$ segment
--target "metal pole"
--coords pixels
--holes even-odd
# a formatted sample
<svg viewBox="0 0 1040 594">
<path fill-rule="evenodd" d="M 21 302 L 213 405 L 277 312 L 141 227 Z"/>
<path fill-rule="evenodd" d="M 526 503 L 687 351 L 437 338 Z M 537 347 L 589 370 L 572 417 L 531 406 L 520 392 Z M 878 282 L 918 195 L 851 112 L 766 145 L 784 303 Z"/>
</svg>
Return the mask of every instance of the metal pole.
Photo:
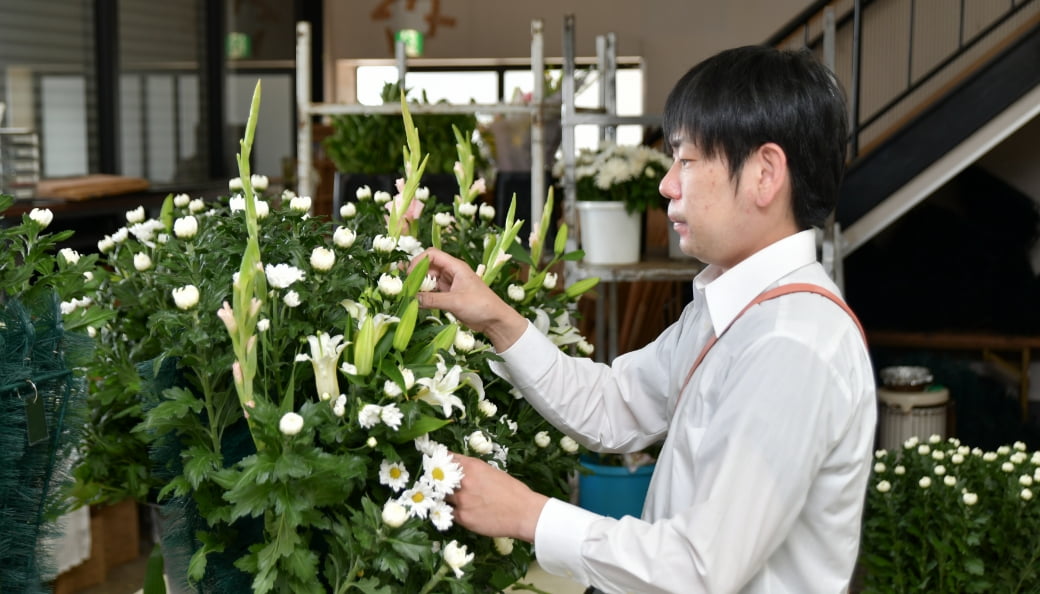
<svg viewBox="0 0 1040 594">
<path fill-rule="evenodd" d="M 544 204 L 546 157 L 544 147 L 545 143 L 544 130 L 545 115 L 544 94 L 545 72 L 543 34 L 543 20 L 537 19 L 532 21 L 531 32 L 531 65 L 534 85 L 532 101 L 536 108 L 532 115 L 531 126 L 531 177 L 530 208 L 528 228 L 533 229 L 533 225 L 540 220 Z"/>
<path fill-rule="evenodd" d="M 602 71 L 601 88 L 602 105 L 607 115 L 612 117 L 617 115 L 617 90 L 616 75 L 617 71 L 616 48 L 616 33 L 610 32 L 605 35 L 604 40 L 603 54 L 600 58 Z M 601 128 L 601 139 L 610 142 L 616 142 L 617 132 L 616 124 L 611 123 Z"/>
<path fill-rule="evenodd" d="M 313 130 L 310 113 L 311 99 L 311 86 L 310 75 L 311 71 L 310 56 L 310 23 L 302 21 L 296 24 L 297 39 L 296 50 L 296 96 L 297 118 L 297 193 L 301 196 L 312 196 L 314 192 L 314 186 L 311 176 L 313 168 L 313 159 L 312 146 Z"/>
<path fill-rule="evenodd" d="M 564 17 L 562 99 L 561 129 L 562 135 L 561 140 L 564 164 L 563 179 L 564 194 L 563 211 L 563 219 L 572 230 L 576 229 L 574 206 L 576 200 L 575 157 L 575 135 L 572 121 L 575 115 L 575 80 L 575 49 L 574 44 L 575 16 L 571 14 Z M 568 252 L 577 248 L 577 233 L 568 233 Z"/>
<path fill-rule="evenodd" d="M 853 22 L 852 59 L 851 86 L 852 85 L 849 110 L 851 136 L 850 141 L 850 160 L 854 160 L 858 156 L 859 144 L 859 113 L 861 54 L 862 32 L 861 0 L 854 0 Z"/>
</svg>

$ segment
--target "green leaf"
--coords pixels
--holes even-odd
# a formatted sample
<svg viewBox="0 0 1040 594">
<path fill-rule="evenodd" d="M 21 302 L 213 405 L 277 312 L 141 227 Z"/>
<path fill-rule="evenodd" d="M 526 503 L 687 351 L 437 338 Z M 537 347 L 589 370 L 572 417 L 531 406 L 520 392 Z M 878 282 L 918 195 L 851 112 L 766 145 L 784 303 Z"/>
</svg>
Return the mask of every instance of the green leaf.
<svg viewBox="0 0 1040 594">
<path fill-rule="evenodd" d="M 981 576 L 985 574 L 985 569 L 984 562 L 978 556 L 964 561 L 964 567 L 967 572 L 972 575 Z"/>
<path fill-rule="evenodd" d="M 424 415 L 406 427 L 402 427 L 391 439 L 396 443 L 405 443 L 433 431 L 445 426 L 452 422 L 450 419 L 443 419 Z"/>
<path fill-rule="evenodd" d="M 567 297 L 572 299 L 581 295 L 592 289 L 599 283 L 600 279 L 599 277 L 590 277 L 578 281 L 566 288 L 565 293 Z"/>
<path fill-rule="evenodd" d="M 160 544 L 156 543 L 150 556 L 147 563 L 143 586 L 143 594 L 166 594 L 164 574 L 164 561 Z"/>
</svg>

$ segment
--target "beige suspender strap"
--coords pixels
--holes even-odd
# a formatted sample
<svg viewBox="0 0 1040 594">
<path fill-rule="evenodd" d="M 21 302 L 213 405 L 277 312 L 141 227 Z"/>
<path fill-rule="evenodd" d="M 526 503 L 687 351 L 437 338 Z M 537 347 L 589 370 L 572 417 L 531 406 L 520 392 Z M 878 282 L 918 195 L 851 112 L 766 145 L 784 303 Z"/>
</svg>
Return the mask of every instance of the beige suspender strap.
<svg viewBox="0 0 1040 594">
<path fill-rule="evenodd" d="M 722 331 L 723 335 L 733 324 L 737 320 L 753 306 L 761 303 L 787 294 L 799 292 L 809 292 L 821 295 L 832 301 L 844 310 L 855 322 L 865 342 L 866 334 L 857 317 L 843 300 L 829 291 L 817 285 L 809 283 L 793 283 L 780 286 L 760 294 L 735 316 L 731 323 Z M 710 350 L 722 335 L 712 337 L 704 347 L 691 367 L 679 392 L 680 399 L 694 373 Z"/>
</svg>

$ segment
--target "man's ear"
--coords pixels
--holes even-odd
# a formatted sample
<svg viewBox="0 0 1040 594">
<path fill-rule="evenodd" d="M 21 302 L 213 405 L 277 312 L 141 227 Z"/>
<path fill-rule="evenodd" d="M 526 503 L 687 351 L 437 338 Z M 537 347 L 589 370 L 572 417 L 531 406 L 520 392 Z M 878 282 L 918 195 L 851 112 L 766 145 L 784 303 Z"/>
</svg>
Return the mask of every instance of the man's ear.
<svg viewBox="0 0 1040 594">
<path fill-rule="evenodd" d="M 770 142 L 762 145 L 755 151 L 754 155 L 757 166 L 756 170 L 757 176 L 755 180 L 757 192 L 757 204 L 761 207 L 767 206 L 779 196 L 790 195 L 789 175 L 785 153 L 781 147 L 775 143 Z"/>
</svg>

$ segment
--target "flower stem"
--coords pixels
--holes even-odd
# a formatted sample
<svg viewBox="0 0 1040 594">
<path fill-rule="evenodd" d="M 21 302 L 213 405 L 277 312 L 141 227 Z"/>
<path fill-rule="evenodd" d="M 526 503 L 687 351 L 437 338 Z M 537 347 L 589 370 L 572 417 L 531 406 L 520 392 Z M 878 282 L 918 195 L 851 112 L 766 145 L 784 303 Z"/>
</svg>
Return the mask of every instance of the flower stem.
<svg viewBox="0 0 1040 594">
<path fill-rule="evenodd" d="M 448 571 L 448 567 L 446 564 L 442 564 L 438 570 L 423 587 L 418 594 L 427 594 L 432 591 L 435 586 L 443 580 Z"/>
</svg>

